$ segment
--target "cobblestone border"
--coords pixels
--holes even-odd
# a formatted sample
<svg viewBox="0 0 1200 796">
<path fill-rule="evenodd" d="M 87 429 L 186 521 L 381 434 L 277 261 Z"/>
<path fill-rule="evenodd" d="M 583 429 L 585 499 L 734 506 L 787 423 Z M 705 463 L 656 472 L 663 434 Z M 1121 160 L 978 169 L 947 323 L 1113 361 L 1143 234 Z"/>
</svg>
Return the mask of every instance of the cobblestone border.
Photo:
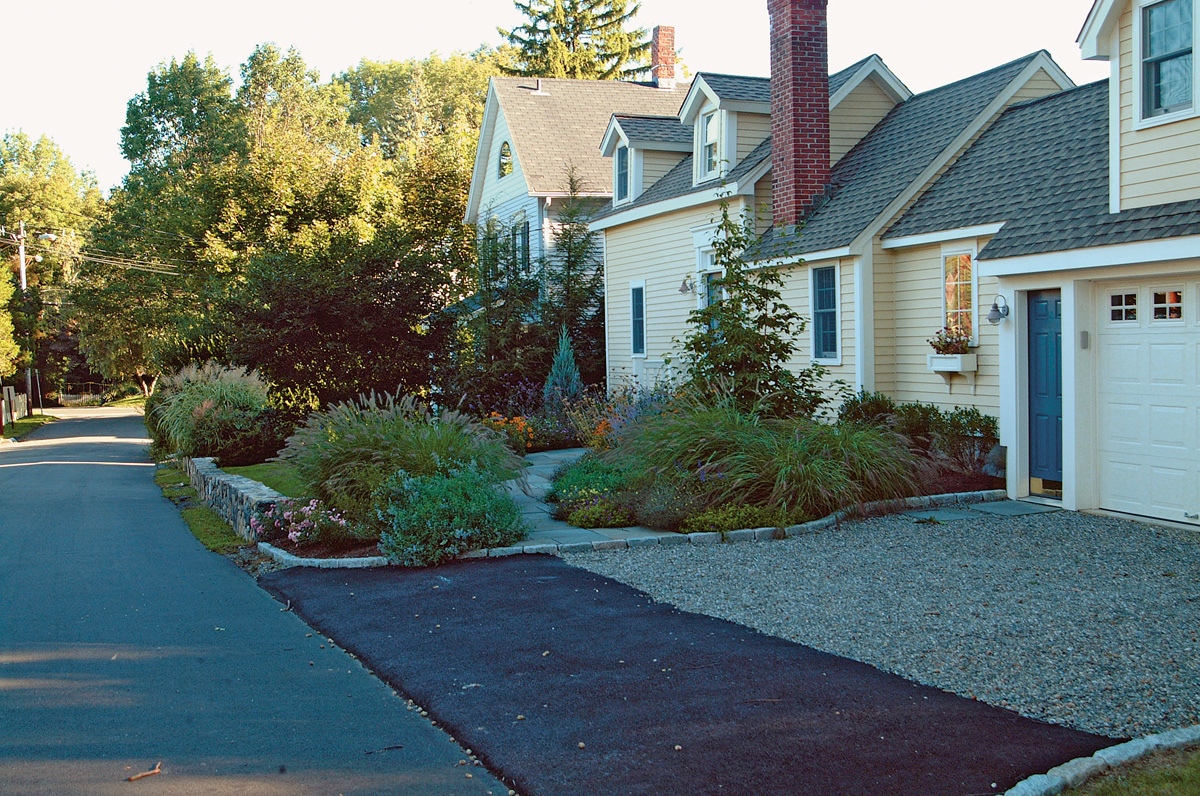
<svg viewBox="0 0 1200 796">
<path fill-rule="evenodd" d="M 339 558 L 300 558 L 267 542 L 258 542 L 257 549 L 280 564 L 287 567 L 298 566 L 321 568 L 362 568 L 384 566 L 388 564 L 387 558 L 381 556 L 369 557 Z"/>
<path fill-rule="evenodd" d="M 1103 772 L 1140 759 L 1158 750 L 1180 749 L 1200 744 L 1200 724 L 1146 736 L 1100 750 L 1090 757 L 1077 758 L 1051 769 L 1047 773 L 1031 776 L 1005 792 L 1002 796 L 1056 796 L 1069 788 L 1076 788 Z"/>
</svg>

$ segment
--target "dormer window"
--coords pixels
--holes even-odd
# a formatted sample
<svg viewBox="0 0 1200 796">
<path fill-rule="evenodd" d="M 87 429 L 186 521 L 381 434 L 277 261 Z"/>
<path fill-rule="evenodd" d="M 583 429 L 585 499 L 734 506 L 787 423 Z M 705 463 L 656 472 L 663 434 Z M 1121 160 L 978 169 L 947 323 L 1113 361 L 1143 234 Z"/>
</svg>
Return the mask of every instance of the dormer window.
<svg viewBox="0 0 1200 796">
<path fill-rule="evenodd" d="M 625 201 L 629 198 L 630 169 L 629 164 L 629 150 L 627 146 L 622 145 L 615 150 L 614 165 L 615 170 L 614 179 L 614 195 L 617 203 Z"/>
<path fill-rule="evenodd" d="M 714 111 L 701 116 L 701 160 L 703 176 L 707 177 L 716 173 L 719 165 L 719 130 L 718 113 Z"/>
<path fill-rule="evenodd" d="M 1141 45 L 1143 116 L 1148 119 L 1191 109 L 1193 105 L 1193 0 L 1162 0 L 1141 7 Z"/>
<path fill-rule="evenodd" d="M 510 143 L 506 141 L 501 144 L 499 152 L 498 177 L 502 178 L 512 173 L 513 167 L 511 148 Z"/>
</svg>

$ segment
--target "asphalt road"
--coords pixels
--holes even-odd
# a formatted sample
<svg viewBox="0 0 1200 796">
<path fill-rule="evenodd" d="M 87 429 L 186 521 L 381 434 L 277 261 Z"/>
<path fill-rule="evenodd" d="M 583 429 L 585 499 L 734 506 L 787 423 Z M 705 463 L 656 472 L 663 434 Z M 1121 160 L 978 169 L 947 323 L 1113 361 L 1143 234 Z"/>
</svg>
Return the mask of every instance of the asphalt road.
<svg viewBox="0 0 1200 796">
<path fill-rule="evenodd" d="M 126 411 L 71 411 L 71 417 L 42 428 L 25 442 L 0 446 L 0 794 L 38 795 L 177 794 L 339 794 L 504 795 L 508 789 L 481 768 L 460 766 L 464 751 L 352 658 L 285 610 L 231 562 L 202 548 L 154 483 L 140 416 Z M 161 774 L 131 783 L 126 779 L 161 762 Z"/>
</svg>

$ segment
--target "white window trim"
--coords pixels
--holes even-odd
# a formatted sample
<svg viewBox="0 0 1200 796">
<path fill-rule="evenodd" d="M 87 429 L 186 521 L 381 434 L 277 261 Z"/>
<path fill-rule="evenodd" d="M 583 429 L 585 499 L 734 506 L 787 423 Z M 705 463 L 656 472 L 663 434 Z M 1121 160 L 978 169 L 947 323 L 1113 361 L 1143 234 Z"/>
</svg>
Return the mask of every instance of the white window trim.
<svg viewBox="0 0 1200 796">
<path fill-rule="evenodd" d="M 696 183 L 703 182 L 718 177 L 721 173 L 724 154 L 722 144 L 723 136 L 721 112 L 718 108 L 706 108 L 701 111 L 697 118 L 696 138 L 697 142 L 697 149 L 695 158 L 696 166 Z M 716 118 L 716 140 L 712 142 L 714 147 L 715 167 L 712 171 L 707 170 L 707 159 L 705 153 L 705 119 L 711 116 Z"/>
<path fill-rule="evenodd" d="M 810 359 L 812 363 L 828 366 L 840 366 L 842 362 L 843 349 L 842 316 L 841 269 L 840 264 L 836 262 L 829 265 L 809 265 L 809 300 L 810 314 L 809 333 Z M 834 272 L 835 302 L 834 306 L 837 356 L 833 357 L 823 357 L 819 358 L 814 355 L 817 349 L 816 341 L 815 306 L 816 292 L 815 271 L 822 268 L 832 268 Z"/>
<path fill-rule="evenodd" d="M 967 254 L 971 257 L 972 269 L 971 285 L 972 297 L 972 336 L 969 346 L 975 348 L 979 346 L 979 323 L 980 319 L 979 284 L 979 276 L 977 250 L 977 241 L 969 245 L 945 246 L 941 247 L 941 256 L 939 260 L 939 289 L 941 309 L 939 328 L 945 327 L 947 311 L 945 288 L 945 261 L 949 256 Z"/>
<path fill-rule="evenodd" d="M 634 199 L 633 180 L 633 151 L 624 140 L 615 149 L 613 155 L 613 206 L 619 206 L 631 203 Z M 619 198 L 618 186 L 619 182 L 619 154 L 623 149 L 626 153 L 626 194 L 624 198 Z"/>
<path fill-rule="evenodd" d="M 1109 287 L 1105 293 L 1107 300 L 1105 304 L 1103 322 L 1105 326 L 1130 328 L 1140 326 L 1146 310 L 1141 291 L 1137 286 Z M 1135 294 L 1135 304 L 1136 316 L 1134 320 L 1113 320 L 1111 313 L 1114 308 L 1112 304 L 1112 297 L 1118 295 L 1123 296 L 1128 294 Z M 1123 306 L 1118 309 L 1128 309 Z"/>
<path fill-rule="evenodd" d="M 694 282 L 696 287 L 696 309 L 702 309 L 706 306 L 707 294 L 705 287 L 705 276 L 712 274 L 724 275 L 725 269 L 716 265 L 715 262 L 710 266 L 706 264 L 706 255 L 714 254 L 714 248 L 710 245 L 696 248 L 696 269 Z M 722 297 L 726 298 L 726 291 L 722 290 Z"/>
<path fill-rule="evenodd" d="M 1133 39 L 1132 44 L 1133 62 L 1131 66 L 1133 78 L 1132 115 L 1132 126 L 1134 130 L 1142 130 L 1200 116 L 1197 99 L 1197 90 L 1200 85 L 1200 61 L 1197 57 L 1196 47 L 1200 30 L 1200 25 L 1193 0 L 1193 64 L 1192 107 L 1171 113 L 1145 117 L 1143 84 L 1144 76 L 1142 55 L 1143 47 L 1143 11 L 1146 7 L 1158 4 L 1164 0 L 1135 0 L 1133 10 Z"/>
<path fill-rule="evenodd" d="M 645 359 L 649 348 L 648 341 L 648 304 L 646 290 L 646 284 L 644 280 L 636 280 L 629 283 L 630 310 L 631 332 L 630 347 L 631 357 L 638 359 Z M 642 291 L 642 329 L 643 351 L 639 353 L 633 350 L 634 337 L 633 330 L 633 291 L 639 287 Z"/>
<path fill-rule="evenodd" d="M 1188 305 L 1187 296 L 1189 292 L 1185 283 L 1181 281 L 1168 284 L 1151 284 L 1147 292 L 1147 324 L 1153 326 L 1179 326 L 1185 324 L 1188 311 Z M 1177 319 L 1166 318 L 1162 319 L 1154 319 L 1154 312 L 1155 306 L 1154 297 L 1155 292 L 1179 292 L 1181 300 L 1181 317 Z"/>
</svg>

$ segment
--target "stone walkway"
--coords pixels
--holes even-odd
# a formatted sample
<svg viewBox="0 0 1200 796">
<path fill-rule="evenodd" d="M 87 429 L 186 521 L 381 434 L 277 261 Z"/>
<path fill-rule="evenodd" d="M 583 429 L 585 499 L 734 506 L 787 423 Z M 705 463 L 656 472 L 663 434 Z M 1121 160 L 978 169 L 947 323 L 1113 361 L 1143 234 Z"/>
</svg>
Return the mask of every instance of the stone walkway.
<svg viewBox="0 0 1200 796">
<path fill-rule="evenodd" d="M 620 528 L 586 529 L 576 527 L 552 517 L 553 507 L 543 501 L 551 486 L 551 479 L 556 469 L 563 464 L 576 460 L 587 451 L 583 448 L 570 449 L 527 454 L 525 459 L 529 467 L 527 472 L 528 492 L 522 491 L 515 482 L 510 482 L 508 487 L 531 530 L 521 546 L 555 545 L 559 546 L 586 545 L 586 549 L 597 549 L 594 543 L 625 542 L 627 546 L 629 540 L 658 540 L 664 537 L 687 540 L 678 534 L 634 526 Z"/>
</svg>

